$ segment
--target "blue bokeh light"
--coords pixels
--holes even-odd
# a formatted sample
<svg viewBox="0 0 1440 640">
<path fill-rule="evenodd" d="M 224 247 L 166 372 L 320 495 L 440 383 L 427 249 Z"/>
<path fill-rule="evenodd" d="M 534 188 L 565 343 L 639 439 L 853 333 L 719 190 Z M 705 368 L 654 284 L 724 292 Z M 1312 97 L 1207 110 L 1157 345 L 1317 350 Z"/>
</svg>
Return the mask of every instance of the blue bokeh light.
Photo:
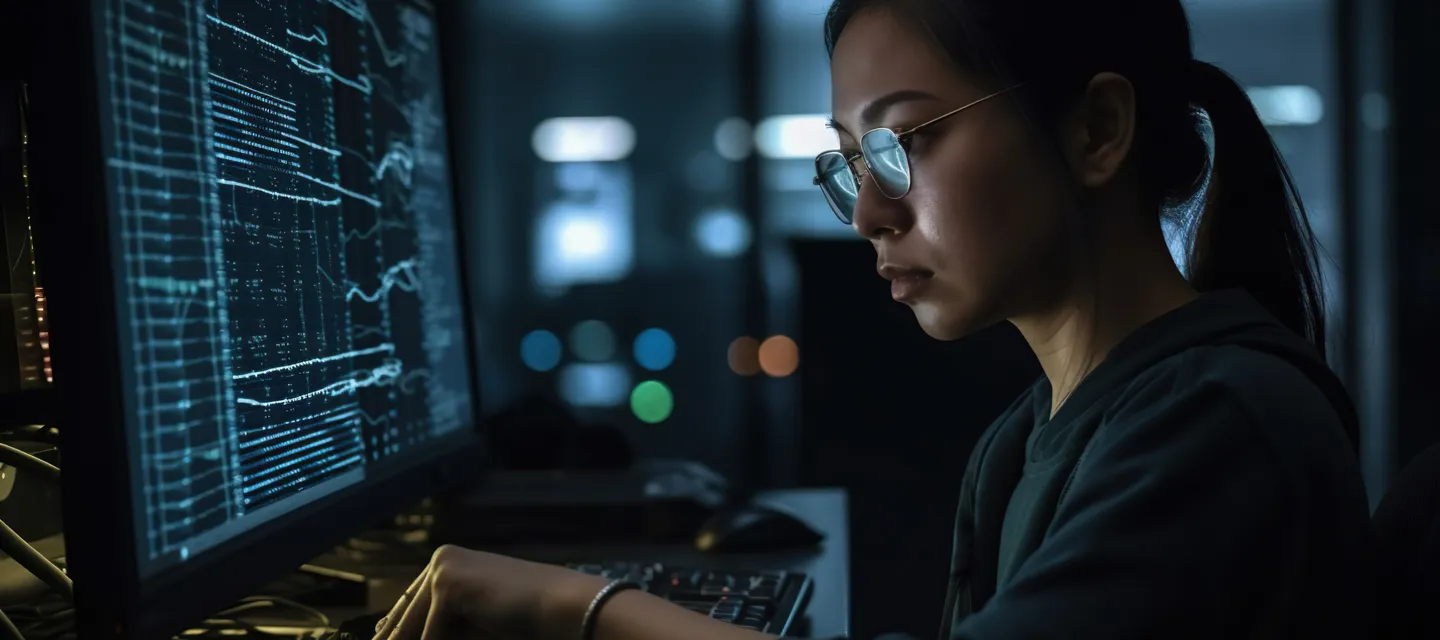
<svg viewBox="0 0 1440 640">
<path fill-rule="evenodd" d="M 696 218 L 693 232 L 696 241 L 704 254 L 719 258 L 732 258 L 743 254 L 751 248 L 752 234 L 749 222 L 737 212 L 723 209 L 705 212 Z"/>
<path fill-rule="evenodd" d="M 661 329 L 651 328 L 643 331 L 637 336 L 634 342 L 634 356 L 637 363 L 646 369 L 654 371 L 659 371 L 668 367 L 674 362 L 676 355 L 676 343 L 669 333 Z"/>
<path fill-rule="evenodd" d="M 616 407 L 625 403 L 630 393 L 630 375 L 625 365 L 614 363 L 574 363 L 567 365 L 559 370 L 557 383 L 560 396 L 571 405 L 582 407 Z"/>
<path fill-rule="evenodd" d="M 543 372 L 552 370 L 559 364 L 562 356 L 562 345 L 560 340 L 554 333 L 543 330 L 538 330 L 528 333 L 521 341 L 520 348 L 521 358 L 526 366 L 536 371 Z"/>
</svg>

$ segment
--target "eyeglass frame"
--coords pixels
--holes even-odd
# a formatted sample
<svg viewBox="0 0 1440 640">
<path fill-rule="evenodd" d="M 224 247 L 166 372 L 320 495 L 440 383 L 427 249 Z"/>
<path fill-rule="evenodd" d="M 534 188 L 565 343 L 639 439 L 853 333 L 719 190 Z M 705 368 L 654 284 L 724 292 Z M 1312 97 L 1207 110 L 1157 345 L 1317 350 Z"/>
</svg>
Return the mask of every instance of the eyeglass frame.
<svg viewBox="0 0 1440 640">
<path fill-rule="evenodd" d="M 892 133 L 905 152 L 907 168 L 910 163 L 908 144 L 913 135 L 920 130 L 1021 87 L 1024 82 L 992 93 L 903 131 L 888 127 L 877 127 L 869 130 L 859 138 L 862 148 L 864 138 L 874 132 L 884 130 Z M 858 158 L 864 161 L 866 169 L 865 176 L 856 175 L 857 191 L 863 187 L 864 178 L 869 177 L 873 170 L 863 151 L 847 158 L 842 150 L 834 149 L 817 154 L 814 159 L 815 175 L 812 179 L 812 184 L 821 188 L 822 194 L 837 216 L 848 225 L 853 223 L 853 211 L 849 222 L 845 221 L 832 197 L 824 187 L 820 167 L 821 159 L 832 154 L 838 154 L 854 174 L 853 161 Z M 884 189 L 877 184 L 877 188 L 884 197 L 893 200 L 904 198 L 913 186 L 913 179 L 907 182 L 905 192 L 893 197 L 886 194 Z"/>
</svg>

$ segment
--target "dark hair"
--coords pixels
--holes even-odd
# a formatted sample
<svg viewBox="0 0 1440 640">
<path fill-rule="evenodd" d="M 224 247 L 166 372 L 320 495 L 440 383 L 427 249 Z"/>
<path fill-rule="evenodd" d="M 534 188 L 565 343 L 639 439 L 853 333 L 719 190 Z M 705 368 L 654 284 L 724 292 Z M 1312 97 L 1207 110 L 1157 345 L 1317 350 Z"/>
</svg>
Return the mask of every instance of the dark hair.
<svg viewBox="0 0 1440 640">
<path fill-rule="evenodd" d="M 1317 244 L 1289 171 L 1243 88 L 1224 71 L 1193 58 L 1189 20 L 1180 0 L 835 0 L 825 19 L 825 40 L 830 54 L 846 24 L 860 11 L 883 6 L 914 25 L 941 47 L 960 68 L 978 74 L 1000 88 L 1026 82 L 1020 101 L 1033 120 L 1051 122 L 1078 99 L 1092 75 L 1106 70 L 1128 77 L 1136 91 L 1137 127 L 1132 156 L 1144 193 L 1164 215 L 1173 215 L 1203 189 L 1204 201 L 1199 220 L 1189 225 L 1186 277 L 1200 291 L 1243 287 L 1283 324 L 1310 341 L 1323 356 L 1325 349 L 1325 310 Z M 1213 138 L 1206 144 L 1206 124 Z"/>
</svg>

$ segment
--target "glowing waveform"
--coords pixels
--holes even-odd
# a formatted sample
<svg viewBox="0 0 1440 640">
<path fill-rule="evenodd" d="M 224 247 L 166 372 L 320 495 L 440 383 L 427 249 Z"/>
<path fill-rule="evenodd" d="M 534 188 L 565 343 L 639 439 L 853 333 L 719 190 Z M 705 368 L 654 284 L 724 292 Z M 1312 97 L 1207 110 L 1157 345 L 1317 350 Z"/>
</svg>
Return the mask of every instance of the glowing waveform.
<svg viewBox="0 0 1440 640">
<path fill-rule="evenodd" d="M 326 181 L 307 174 L 296 172 L 294 175 L 339 192 L 343 195 L 354 198 L 374 207 L 380 207 L 382 203 L 378 200 L 372 197 L 352 191 L 343 187 L 338 184 Z"/>
<path fill-rule="evenodd" d="M 332 410 L 320 414 L 287 421 L 273 425 L 266 425 L 267 433 L 262 436 L 248 438 L 239 445 L 241 449 L 252 449 L 279 440 L 283 441 L 307 429 L 334 423 L 349 421 L 358 415 L 363 413 L 360 409 L 353 407 L 346 409 Z"/>
<path fill-rule="evenodd" d="M 354 80 L 344 77 L 328 67 L 311 62 L 294 56 L 291 60 L 295 66 L 308 73 L 327 76 L 329 78 L 351 87 L 367 95 L 373 91 L 373 86 L 368 76 L 360 76 Z"/>
<path fill-rule="evenodd" d="M 333 156 L 339 157 L 342 153 L 340 150 L 325 146 L 291 133 L 283 133 L 282 135 L 287 138 Z"/>
<path fill-rule="evenodd" d="M 375 224 L 371 227 L 363 231 L 359 230 L 351 230 L 342 235 L 342 242 L 348 242 L 353 240 L 369 238 L 382 229 L 386 228 L 397 229 L 408 229 L 408 226 L 401 222 L 382 218 L 378 218 Z"/>
<path fill-rule="evenodd" d="M 213 14 L 209 14 L 205 17 L 210 21 L 217 24 L 258 43 L 273 49 L 287 56 L 295 66 L 307 72 L 326 76 L 362 92 L 368 95 L 372 90 L 372 85 L 367 77 L 362 76 L 355 80 L 350 79 L 340 75 L 330 68 L 312 61 L 282 46 L 226 21 Z"/>
<path fill-rule="evenodd" d="M 298 395 L 274 400 L 259 400 L 241 397 L 236 399 L 237 404 L 250 406 L 267 407 L 292 404 L 317 397 L 343 395 L 361 388 L 379 386 L 390 383 L 397 379 L 402 373 L 402 363 L 397 360 L 390 360 L 378 367 L 371 369 L 352 373 L 351 377 L 332 383 L 321 388 Z"/>
<path fill-rule="evenodd" d="M 326 34 L 321 28 L 317 26 L 313 35 L 306 35 L 287 29 L 287 34 L 299 40 L 315 42 L 321 45 L 328 45 L 328 40 Z"/>
<path fill-rule="evenodd" d="M 332 4 L 355 19 L 367 23 L 373 32 L 378 46 L 382 54 L 386 65 L 393 68 L 405 62 L 406 58 L 405 54 L 401 52 L 393 52 L 385 43 L 383 35 L 370 10 L 363 0 L 330 0 Z"/>
<path fill-rule="evenodd" d="M 390 267 L 382 277 L 380 287 L 373 293 L 367 294 L 357 286 L 352 287 L 346 296 L 347 301 L 357 296 L 367 302 L 377 302 L 386 296 L 392 287 L 397 286 L 406 291 L 413 291 L 418 287 L 413 270 L 416 264 L 415 259 L 409 259 Z M 401 276 L 407 277 L 408 282 L 400 280 Z"/>
<path fill-rule="evenodd" d="M 233 376 L 233 380 L 240 380 L 254 378 L 274 373 L 298 369 L 308 366 L 380 353 L 394 354 L 395 348 L 393 344 L 387 343 L 375 347 L 331 355 L 278 366 L 263 370 L 244 373 Z"/>
<path fill-rule="evenodd" d="M 210 72 L 207 77 L 218 86 L 233 91 L 262 103 L 288 110 L 293 113 L 297 105 L 292 101 L 284 99 L 264 91 L 249 86 L 216 73 Z"/>
<path fill-rule="evenodd" d="M 370 327 L 357 327 L 355 331 L 354 338 L 358 340 L 373 335 L 384 337 L 388 334 L 385 329 L 380 327 Z"/>
<path fill-rule="evenodd" d="M 363 421 L 368 424 L 373 426 L 377 426 L 390 421 L 390 415 L 386 414 L 379 416 L 372 416 L 362 410 L 357 410 Z"/>
<path fill-rule="evenodd" d="M 383 176 L 387 169 L 394 169 L 395 176 L 407 187 L 411 186 L 414 164 L 413 156 L 410 148 L 402 143 L 394 143 L 375 169 L 375 175 L 378 179 Z"/>
<path fill-rule="evenodd" d="M 223 178 L 216 181 L 220 185 L 237 187 L 264 193 L 276 197 L 325 206 L 336 206 L 340 205 L 341 201 L 339 197 L 333 199 L 325 200 L 313 197 L 279 192 L 263 188 L 258 186 Z"/>
<path fill-rule="evenodd" d="M 323 419 L 339 415 L 352 416 L 361 410 L 354 407 L 334 407 L 312 414 L 275 423 L 268 423 L 255 427 L 242 430 L 242 434 L 248 438 L 254 437 L 261 434 L 267 434 L 288 429 L 292 429 L 297 425 L 311 421 Z M 243 441 L 240 445 L 242 448 L 249 445 Z"/>
<path fill-rule="evenodd" d="M 294 61 L 304 62 L 315 66 L 319 66 L 296 53 L 278 44 L 272 42 L 264 38 L 226 21 L 213 14 L 208 14 L 206 17 L 209 21 L 226 28 L 234 32 L 258 43 L 273 49 L 288 56 Z"/>
<path fill-rule="evenodd" d="M 408 394 L 414 392 L 410 387 L 412 382 L 418 379 L 423 379 L 427 382 L 434 378 L 430 370 L 426 369 L 417 369 L 407 373 L 399 380 L 398 385 L 402 392 Z"/>
</svg>

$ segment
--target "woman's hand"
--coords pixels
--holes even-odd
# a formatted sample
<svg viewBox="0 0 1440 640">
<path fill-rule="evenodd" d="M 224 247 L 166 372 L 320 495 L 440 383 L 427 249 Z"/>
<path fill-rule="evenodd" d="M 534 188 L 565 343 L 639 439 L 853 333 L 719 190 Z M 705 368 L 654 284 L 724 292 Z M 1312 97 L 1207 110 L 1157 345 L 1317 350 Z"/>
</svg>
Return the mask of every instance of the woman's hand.
<svg viewBox="0 0 1440 640">
<path fill-rule="evenodd" d="M 579 637 L 583 617 L 591 599 L 608 581 L 560 567 L 449 546 L 436 551 L 427 567 L 377 626 L 377 640 L 435 640 L 484 638 L 488 640 L 573 640 Z"/>
</svg>

